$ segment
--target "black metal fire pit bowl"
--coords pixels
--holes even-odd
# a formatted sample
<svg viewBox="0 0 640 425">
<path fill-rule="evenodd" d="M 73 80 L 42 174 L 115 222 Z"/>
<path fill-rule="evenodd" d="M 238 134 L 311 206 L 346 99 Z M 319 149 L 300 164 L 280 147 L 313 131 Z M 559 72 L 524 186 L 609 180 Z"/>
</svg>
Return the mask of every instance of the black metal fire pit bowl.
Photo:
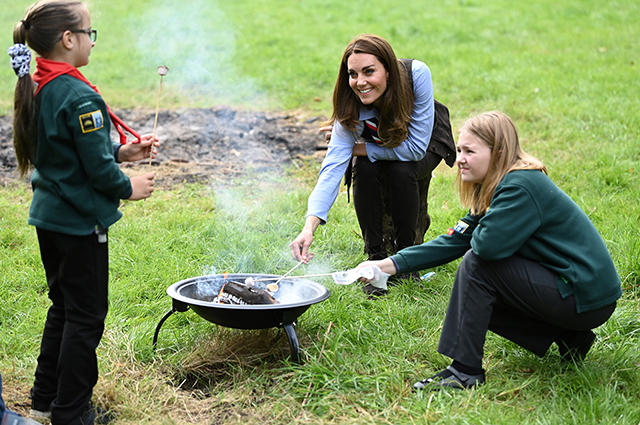
<svg viewBox="0 0 640 425">
<path fill-rule="evenodd" d="M 266 290 L 266 286 L 276 281 L 283 276 L 263 274 L 228 274 L 203 276 L 186 279 L 178 282 L 167 288 L 167 294 L 173 299 L 171 310 L 164 315 L 156 327 L 153 342 L 155 348 L 161 326 L 174 312 L 184 312 L 190 309 L 206 320 L 221 326 L 242 329 L 262 329 L 274 327 L 280 327 L 285 330 L 290 344 L 292 361 L 300 363 L 301 361 L 298 339 L 294 328 L 297 318 L 312 305 L 326 300 L 330 295 L 330 290 L 318 283 L 305 279 L 286 278 L 277 283 L 279 288 L 273 295 L 279 304 L 241 305 L 222 304 L 214 302 L 224 282 L 234 281 L 243 283 L 250 277 L 257 281 L 255 287 Z"/>
</svg>

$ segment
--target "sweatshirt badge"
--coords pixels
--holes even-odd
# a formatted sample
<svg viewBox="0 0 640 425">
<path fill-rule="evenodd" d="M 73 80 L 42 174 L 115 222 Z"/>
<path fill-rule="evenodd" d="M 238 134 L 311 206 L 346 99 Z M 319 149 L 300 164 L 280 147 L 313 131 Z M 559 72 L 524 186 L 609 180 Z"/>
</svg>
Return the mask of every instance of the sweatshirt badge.
<svg viewBox="0 0 640 425">
<path fill-rule="evenodd" d="M 103 127 L 104 123 L 102 112 L 99 110 L 93 112 L 81 115 L 80 115 L 79 119 L 83 134 L 84 133 L 95 131 Z"/>
<path fill-rule="evenodd" d="M 454 232 L 457 232 L 463 234 L 468 228 L 469 226 L 470 225 L 462 220 L 460 220 L 453 228 L 449 228 L 447 231 L 447 235 L 451 236 Z"/>
</svg>

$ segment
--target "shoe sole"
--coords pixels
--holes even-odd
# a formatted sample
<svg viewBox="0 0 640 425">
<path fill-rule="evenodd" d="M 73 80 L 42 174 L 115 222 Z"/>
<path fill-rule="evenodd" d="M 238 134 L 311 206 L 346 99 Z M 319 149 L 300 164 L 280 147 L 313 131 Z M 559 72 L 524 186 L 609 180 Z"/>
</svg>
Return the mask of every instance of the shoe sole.
<svg viewBox="0 0 640 425">
<path fill-rule="evenodd" d="M 41 411 L 33 409 L 31 409 L 29 413 L 29 416 L 36 418 L 45 418 L 49 419 L 51 416 L 51 412 L 49 411 Z"/>
</svg>

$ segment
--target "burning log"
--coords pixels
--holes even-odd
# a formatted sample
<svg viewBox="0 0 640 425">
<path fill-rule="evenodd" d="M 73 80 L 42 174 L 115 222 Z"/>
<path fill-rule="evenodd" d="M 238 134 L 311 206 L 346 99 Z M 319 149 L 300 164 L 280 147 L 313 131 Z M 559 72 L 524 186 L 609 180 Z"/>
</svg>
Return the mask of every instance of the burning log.
<svg viewBox="0 0 640 425">
<path fill-rule="evenodd" d="M 266 291 L 255 287 L 251 287 L 234 281 L 228 281 L 222 288 L 217 298 L 217 303 L 240 305 L 278 304 L 279 302 L 270 294 Z"/>
</svg>

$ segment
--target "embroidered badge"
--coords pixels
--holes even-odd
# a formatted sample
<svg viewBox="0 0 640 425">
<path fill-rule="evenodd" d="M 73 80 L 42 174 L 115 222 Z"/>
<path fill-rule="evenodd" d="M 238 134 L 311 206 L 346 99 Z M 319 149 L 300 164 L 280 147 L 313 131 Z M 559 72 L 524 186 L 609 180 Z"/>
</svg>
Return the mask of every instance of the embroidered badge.
<svg viewBox="0 0 640 425">
<path fill-rule="evenodd" d="M 459 233 L 463 233 L 468 229 L 469 225 L 469 224 L 461 220 L 460 220 L 453 229 L 455 231 Z"/>
<path fill-rule="evenodd" d="M 90 132 L 95 131 L 103 127 L 104 123 L 102 114 L 103 113 L 99 110 L 93 112 L 81 115 L 80 114 L 79 120 L 80 118 L 80 123 L 83 133 L 86 133 Z"/>
<path fill-rule="evenodd" d="M 470 225 L 462 220 L 460 220 L 453 228 L 449 228 L 446 233 L 446 234 L 450 236 L 455 232 L 457 232 L 463 234 L 468 228 L 469 226 Z"/>
<path fill-rule="evenodd" d="M 87 101 L 81 104 L 76 107 L 76 110 L 79 110 L 88 106 L 92 105 L 94 103 L 91 101 Z"/>
</svg>

